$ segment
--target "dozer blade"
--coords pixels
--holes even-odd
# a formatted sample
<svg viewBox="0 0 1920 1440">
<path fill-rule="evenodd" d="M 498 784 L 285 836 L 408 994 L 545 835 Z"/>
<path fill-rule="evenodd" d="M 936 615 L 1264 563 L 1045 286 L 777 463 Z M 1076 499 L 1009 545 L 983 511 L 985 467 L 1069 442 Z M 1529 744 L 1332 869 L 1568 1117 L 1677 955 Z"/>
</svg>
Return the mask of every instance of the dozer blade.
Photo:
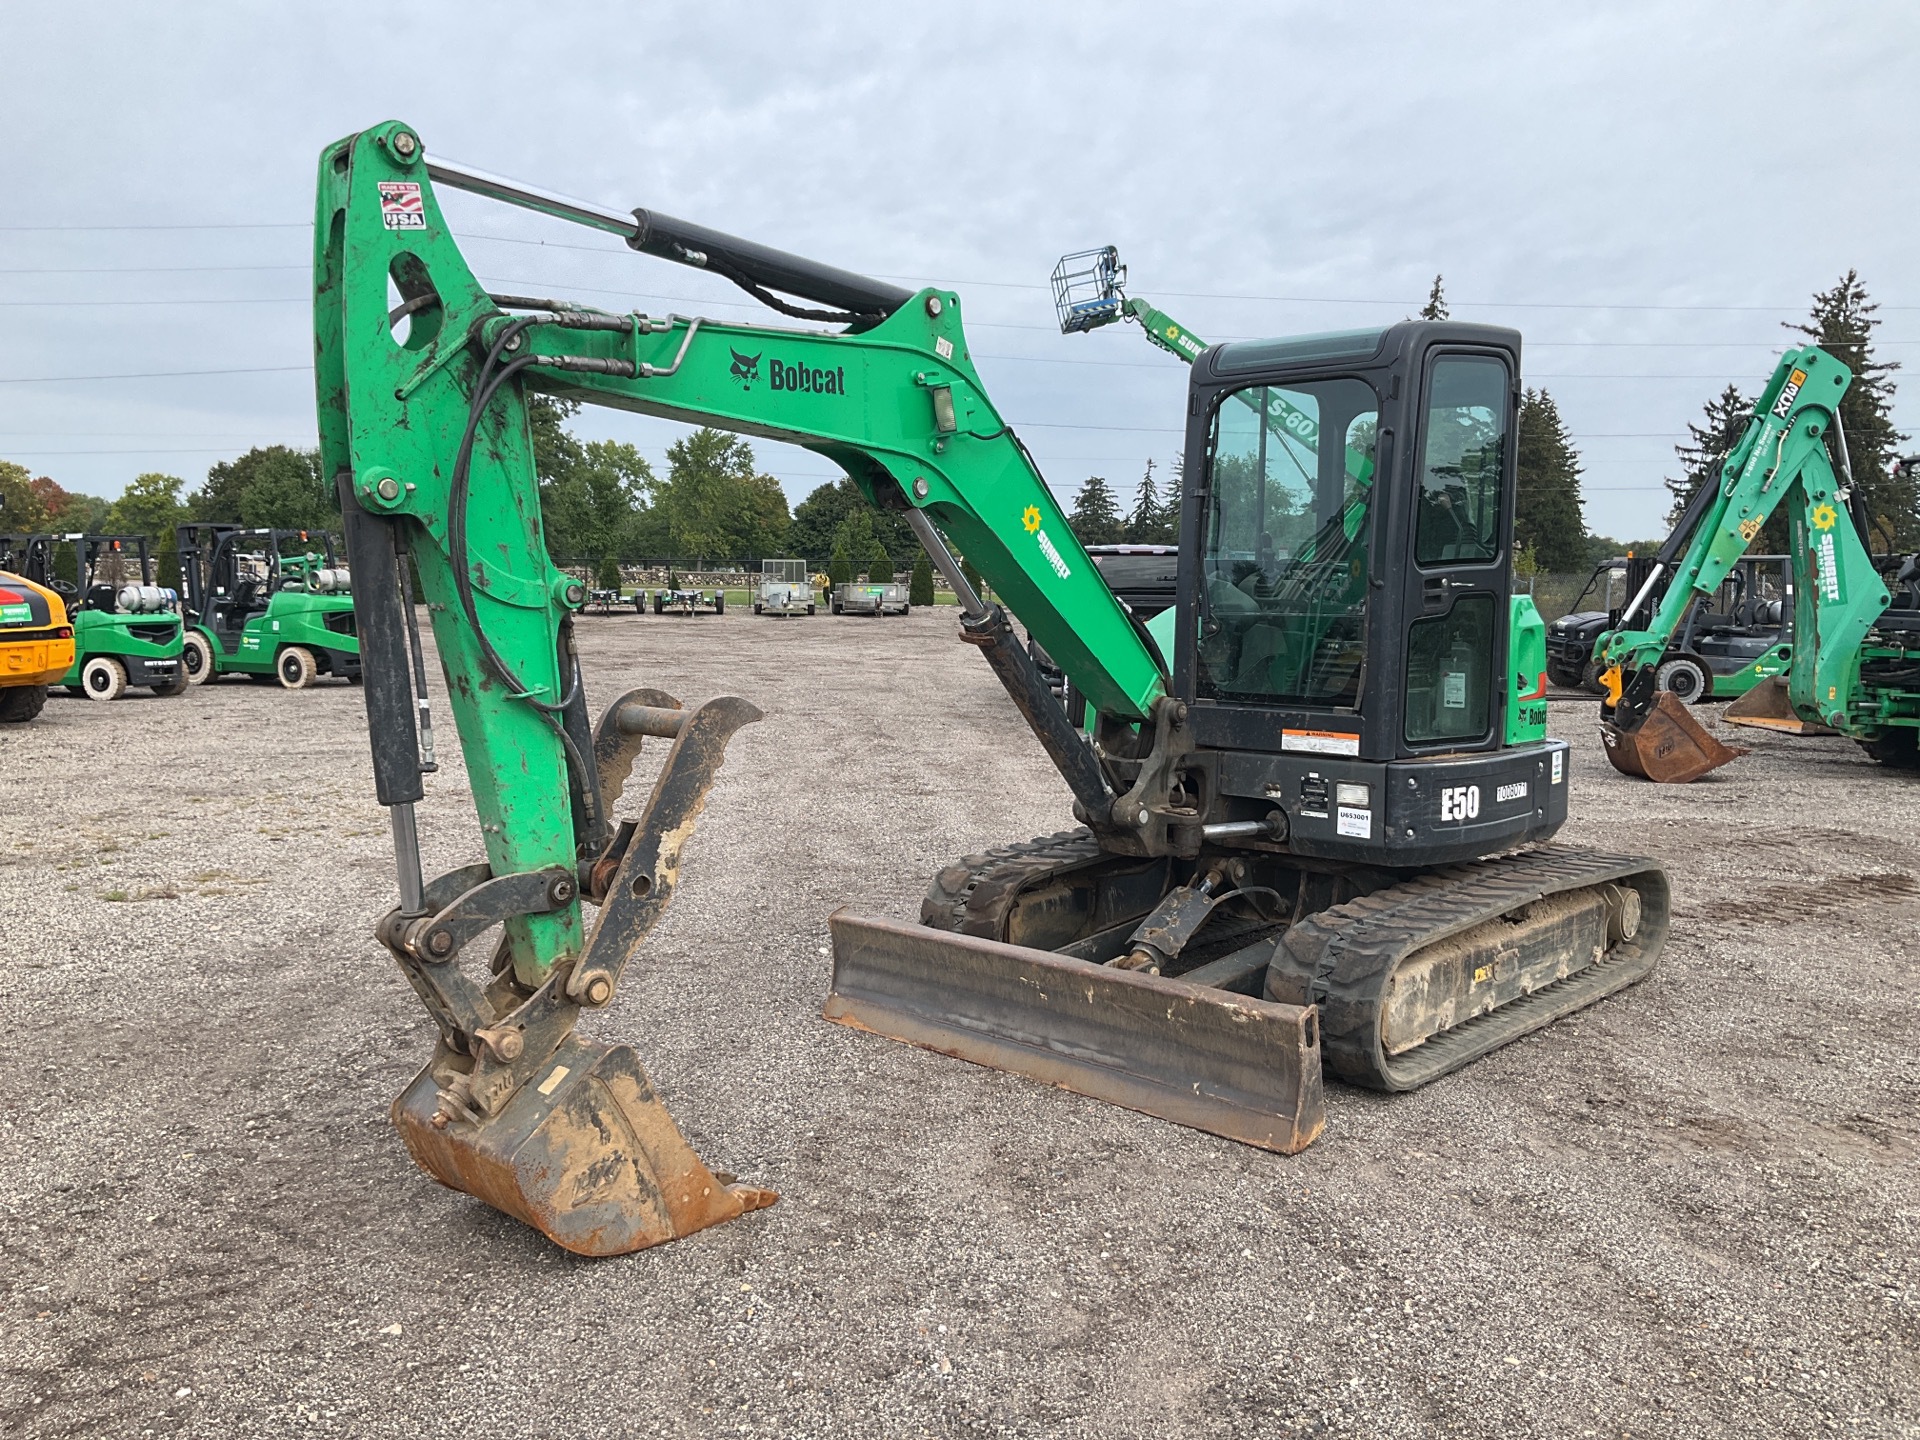
<svg viewBox="0 0 1920 1440">
<path fill-rule="evenodd" d="M 1682 703 L 1669 692 L 1662 691 L 1637 725 L 1627 728 L 1602 720 L 1601 731 L 1608 759 L 1617 771 L 1661 783 L 1688 783 L 1749 752 L 1722 744 L 1705 730 Z"/>
<path fill-rule="evenodd" d="M 1836 733 L 1831 727 L 1803 720 L 1794 709 L 1783 677 L 1771 677 L 1758 682 L 1743 696 L 1731 703 L 1722 714 L 1728 723 L 1794 735 L 1830 735 Z"/>
<path fill-rule="evenodd" d="M 830 917 L 835 966 L 824 1018 L 993 1068 L 1001 1069 L 1251 1145 L 1291 1154 L 1311 1143 L 1324 1127 L 1324 1108 L 1317 1014 L 1313 1007 L 1273 1002 L 1141 972 L 1114 969 L 1044 951 L 919 925 L 855 916 L 843 910 Z"/>
<path fill-rule="evenodd" d="M 589 1256 L 615 1256 L 666 1242 L 774 1203 L 775 1193 L 716 1176 L 700 1161 L 657 1096 L 633 1049 L 568 1038 L 535 1081 L 520 1088 L 498 1113 L 477 1124 L 440 1113 L 440 1092 L 430 1064 L 394 1102 L 392 1117 L 414 1161 L 441 1183 L 516 1217 L 571 1252 Z"/>
</svg>

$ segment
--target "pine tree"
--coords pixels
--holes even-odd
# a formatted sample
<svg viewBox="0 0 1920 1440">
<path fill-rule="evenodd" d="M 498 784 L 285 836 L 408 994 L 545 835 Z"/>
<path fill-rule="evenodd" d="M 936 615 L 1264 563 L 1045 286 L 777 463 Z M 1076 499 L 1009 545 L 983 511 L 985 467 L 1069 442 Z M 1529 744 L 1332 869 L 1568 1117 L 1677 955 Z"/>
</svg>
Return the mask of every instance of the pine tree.
<svg viewBox="0 0 1920 1440">
<path fill-rule="evenodd" d="M 1165 489 L 1161 514 L 1164 543 L 1175 544 L 1179 543 L 1182 521 L 1184 474 L 1184 455 L 1173 461 L 1172 472 Z"/>
<path fill-rule="evenodd" d="M 1450 318 L 1450 312 L 1444 296 L 1442 278 L 1440 274 L 1435 275 L 1428 300 L 1419 313 L 1419 318 L 1426 320 L 1445 320 Z"/>
<path fill-rule="evenodd" d="M 869 552 L 868 568 L 867 572 L 870 583 L 883 584 L 892 582 L 895 575 L 894 560 L 876 538 Z"/>
<path fill-rule="evenodd" d="M 1125 543 L 1138 544 L 1170 543 L 1174 535 L 1154 477 L 1155 462 L 1148 458 L 1142 478 L 1136 490 L 1133 509 L 1125 521 L 1124 537 Z"/>
<path fill-rule="evenodd" d="M 1518 465 L 1514 544 L 1518 547 L 1531 548 L 1541 569 L 1549 571 L 1578 571 L 1587 554 L 1580 488 L 1581 465 L 1550 395 L 1544 389 L 1524 391 L 1518 419 Z"/>
<path fill-rule="evenodd" d="M 1072 512 L 1068 518 L 1070 527 L 1083 545 L 1110 544 L 1120 542 L 1125 532 L 1125 525 L 1115 496 L 1103 477 L 1089 476 L 1076 496 Z"/>
<path fill-rule="evenodd" d="M 935 603 L 935 588 L 932 568 L 928 556 L 922 551 L 916 559 L 911 572 L 909 602 L 916 606 L 930 606 Z"/>
<path fill-rule="evenodd" d="M 617 592 L 621 586 L 622 580 L 620 567 L 617 558 L 611 555 L 602 558 L 597 574 L 596 583 L 598 588 Z"/>
<path fill-rule="evenodd" d="M 1890 419 L 1894 387 L 1889 375 L 1899 364 L 1873 359 L 1872 340 L 1877 308 L 1852 268 L 1832 289 L 1815 294 L 1808 323 L 1788 326 L 1811 339 L 1850 368 L 1855 376 L 1840 405 L 1839 414 L 1856 491 L 1864 500 L 1871 522 L 1871 542 L 1875 549 L 1907 550 L 1920 544 L 1920 474 L 1910 475 L 1895 464 L 1902 439 Z"/>
<path fill-rule="evenodd" d="M 1677 524 L 1688 503 L 1703 485 L 1719 485 L 1725 460 L 1741 438 L 1752 414 L 1753 402 L 1743 395 L 1737 386 L 1729 383 L 1721 395 L 1707 402 L 1700 421 L 1689 423 L 1690 443 L 1674 447 L 1682 469 L 1681 477 L 1663 482 L 1675 499 L 1666 519 L 1670 528 Z"/>
<path fill-rule="evenodd" d="M 850 583 L 852 576 L 851 563 L 844 538 L 836 540 L 827 571 L 831 587 L 836 587 Z"/>
</svg>

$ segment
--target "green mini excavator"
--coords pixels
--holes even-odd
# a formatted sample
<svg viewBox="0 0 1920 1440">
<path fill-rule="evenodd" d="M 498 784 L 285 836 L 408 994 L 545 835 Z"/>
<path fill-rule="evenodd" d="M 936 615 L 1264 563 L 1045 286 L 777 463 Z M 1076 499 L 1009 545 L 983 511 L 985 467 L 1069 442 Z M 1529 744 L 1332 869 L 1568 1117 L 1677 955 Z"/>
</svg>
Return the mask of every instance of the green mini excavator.
<svg viewBox="0 0 1920 1440">
<path fill-rule="evenodd" d="M 1147 632 L 1104 584 L 974 366 L 957 293 L 899 288 L 652 211 L 605 209 L 431 157 L 412 128 L 389 121 L 327 148 L 319 162 L 315 286 L 318 417 L 324 460 L 340 491 L 355 588 L 376 792 L 391 813 L 400 897 L 377 931 L 439 1028 L 437 1052 L 393 1106 L 404 1140 L 422 1168 L 584 1254 L 618 1253 L 665 1241 L 771 1203 L 772 1193 L 707 1168 L 683 1139 L 631 1048 L 583 1039 L 575 1021 L 613 1001 L 623 972 L 682 879 L 682 853 L 734 732 L 760 715 L 738 697 L 687 705 L 656 689 L 629 690 L 592 716 L 572 629 L 587 590 L 553 564 L 544 542 L 526 406 L 535 392 L 795 443 L 840 466 L 871 502 L 903 515 L 960 601 L 960 639 L 977 648 L 1060 773 L 1082 828 L 959 860 L 936 875 L 917 924 L 836 912 L 827 1018 L 1282 1152 L 1308 1145 L 1323 1126 L 1322 1074 L 1391 1091 L 1416 1087 L 1635 981 L 1653 965 L 1669 924 L 1666 876 L 1650 861 L 1546 844 L 1567 818 L 1568 748 L 1545 736 L 1543 705 L 1518 714 L 1508 594 L 1520 337 L 1507 329 L 1438 322 L 1210 347 L 1194 359 L 1189 389 L 1179 590 L 1166 645 Z M 488 293 L 450 235 L 435 188 L 455 188 L 607 232 L 639 252 L 718 274 L 804 329 L 603 311 L 548 297 Z M 413 814 L 434 755 L 432 687 L 416 625 L 416 574 L 480 821 L 484 859 L 428 879 Z M 1087 733 L 1070 724 L 1003 610 L 969 585 L 949 544 L 967 557 L 1087 699 Z M 642 744 L 666 746 L 643 806 L 622 805 Z M 1311 422 L 1315 435 L 1273 433 L 1276 403 Z M 1367 464 L 1370 500 L 1354 512 L 1349 454 Z M 490 964 L 462 963 L 465 948 L 497 932 Z"/>
</svg>

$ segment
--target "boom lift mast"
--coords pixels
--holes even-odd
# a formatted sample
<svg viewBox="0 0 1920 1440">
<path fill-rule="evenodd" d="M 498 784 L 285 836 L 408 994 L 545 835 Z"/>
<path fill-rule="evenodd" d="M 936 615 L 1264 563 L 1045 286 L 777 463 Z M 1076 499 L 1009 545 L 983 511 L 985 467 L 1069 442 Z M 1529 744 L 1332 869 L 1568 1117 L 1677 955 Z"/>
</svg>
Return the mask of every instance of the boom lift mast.
<svg viewBox="0 0 1920 1440">
<path fill-rule="evenodd" d="M 873 503 L 902 511 L 961 602 L 961 637 L 980 648 L 1066 781 L 1085 830 L 963 861 L 937 876 L 918 927 L 836 913 L 829 1018 L 1023 1073 L 1272 1149 L 1298 1150 L 1321 1129 L 1320 1068 L 1385 1089 L 1412 1088 L 1635 980 L 1651 966 L 1666 933 L 1666 878 L 1645 860 L 1549 848 L 1501 861 L 1469 862 L 1550 837 L 1566 817 L 1566 747 L 1510 715 L 1505 643 L 1518 335 L 1485 327 L 1418 322 L 1368 334 L 1216 347 L 1193 372 L 1180 594 L 1173 664 L 1107 589 L 973 368 L 955 293 L 902 290 L 649 211 L 614 212 L 428 157 L 412 129 L 390 121 L 330 147 L 320 159 L 315 288 L 318 425 L 348 528 L 377 792 L 392 817 L 401 898 L 378 932 L 440 1027 L 437 1055 L 395 1104 L 395 1119 L 420 1166 L 586 1254 L 636 1250 L 771 1203 L 772 1194 L 708 1170 L 685 1143 L 632 1052 L 575 1036 L 579 1011 L 602 1008 L 677 885 L 681 853 L 733 733 L 759 713 L 733 697 L 688 708 L 657 690 L 630 690 L 591 722 L 571 629 L 586 588 L 554 567 L 543 540 L 524 397 L 532 390 L 801 445 L 839 464 Z M 473 276 L 441 218 L 434 184 L 464 189 L 622 236 L 632 248 L 720 274 L 788 316 L 845 327 L 834 334 L 590 310 L 561 300 L 489 294 Z M 412 813 L 432 758 L 432 710 L 410 585 L 417 568 L 480 821 L 486 861 L 427 880 Z M 1303 445 L 1263 472 L 1268 440 L 1237 432 L 1246 400 L 1271 415 L 1270 391 L 1347 435 L 1378 427 L 1377 501 L 1340 547 L 1305 543 L 1345 524 L 1348 474 L 1334 455 Z M 957 543 L 1093 706 L 1091 744 L 1069 723 L 1003 613 L 967 585 L 946 539 Z M 672 742 L 639 819 L 612 816 L 647 738 Z M 460 949 L 497 925 L 502 933 L 485 983 L 461 973 Z M 1293 561 L 1263 564 L 1270 528 L 1285 531 Z"/>
</svg>

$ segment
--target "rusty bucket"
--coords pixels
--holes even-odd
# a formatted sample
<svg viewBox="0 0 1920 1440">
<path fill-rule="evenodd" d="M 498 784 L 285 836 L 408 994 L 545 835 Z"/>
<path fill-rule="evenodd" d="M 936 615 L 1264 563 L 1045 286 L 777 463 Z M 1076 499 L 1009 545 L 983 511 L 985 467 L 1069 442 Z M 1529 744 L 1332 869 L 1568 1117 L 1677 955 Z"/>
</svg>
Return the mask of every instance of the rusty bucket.
<svg viewBox="0 0 1920 1440">
<path fill-rule="evenodd" d="M 658 1097 L 632 1049 L 567 1038 L 538 1079 L 517 1091 L 498 1114 L 477 1123 L 444 1115 L 432 1066 L 421 1072 L 393 1106 L 393 1118 L 414 1161 L 446 1187 L 463 1191 L 526 1223 L 569 1251 L 591 1257 L 622 1254 L 670 1241 L 774 1203 L 776 1194 L 710 1171 L 695 1153 Z"/>
<path fill-rule="evenodd" d="M 1617 771 L 1660 783 L 1688 783 L 1749 752 L 1722 744 L 1705 730 L 1684 705 L 1670 693 L 1661 690 L 1638 724 L 1626 729 L 1604 719 L 1600 728 L 1608 759 Z"/>
<path fill-rule="evenodd" d="M 1759 682 L 1723 712 L 1723 717 L 1728 723 L 1794 735 L 1821 735 L 1836 733 L 1829 727 L 1802 719 L 1794 710 L 1784 677 L 1770 677 Z"/>
</svg>

